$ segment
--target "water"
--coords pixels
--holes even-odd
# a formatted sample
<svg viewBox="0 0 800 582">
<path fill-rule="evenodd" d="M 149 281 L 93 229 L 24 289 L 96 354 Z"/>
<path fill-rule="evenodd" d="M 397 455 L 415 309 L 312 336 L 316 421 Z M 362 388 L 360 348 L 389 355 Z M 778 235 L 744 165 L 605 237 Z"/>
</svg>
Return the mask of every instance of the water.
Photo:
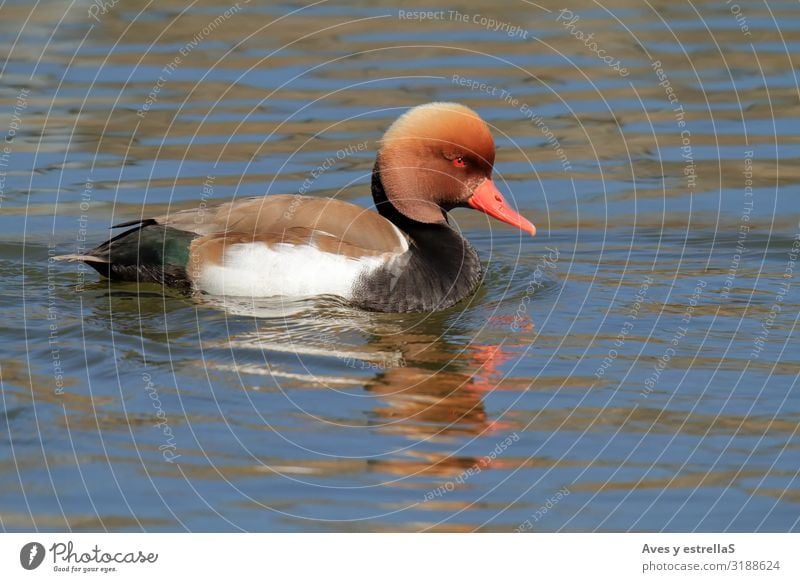
<svg viewBox="0 0 800 582">
<path fill-rule="evenodd" d="M 372 3 L 261 6 L 165 2 L 123 1 L 101 13 L 88 2 L 10 2 L 1 7 L 2 73 L 0 240 L 2 402 L 0 520 L 4 530 L 511 531 L 783 531 L 800 529 L 797 377 L 798 257 L 798 81 L 795 69 L 800 42 L 795 3 L 653 2 L 573 3 L 570 17 L 558 3 L 503 1 L 479 9 L 444 4 L 444 18 L 422 21 L 399 17 L 398 9 Z M 369 314 L 329 301 L 258 303 L 164 294 L 156 287 L 109 283 L 75 265 L 49 262 L 48 257 L 101 243 L 113 223 L 248 195 L 306 191 L 370 205 L 368 185 L 377 140 L 391 121 L 410 106 L 433 100 L 456 100 L 475 108 L 491 123 L 498 145 L 496 176 L 501 189 L 540 229 L 535 239 L 464 209 L 452 213 L 485 262 L 486 277 L 477 295 L 446 312 L 424 315 Z"/>
</svg>

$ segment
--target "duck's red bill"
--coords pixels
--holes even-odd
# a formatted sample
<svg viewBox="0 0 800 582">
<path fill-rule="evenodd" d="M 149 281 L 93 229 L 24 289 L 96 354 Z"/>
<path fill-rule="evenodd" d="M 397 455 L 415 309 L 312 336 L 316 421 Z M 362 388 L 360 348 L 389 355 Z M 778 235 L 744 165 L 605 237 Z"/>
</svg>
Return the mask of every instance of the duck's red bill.
<svg viewBox="0 0 800 582">
<path fill-rule="evenodd" d="M 503 222 L 516 227 L 532 235 L 536 234 L 536 227 L 528 220 L 512 209 L 495 186 L 492 180 L 487 178 L 474 192 L 472 196 L 467 200 L 469 206 Z"/>
</svg>

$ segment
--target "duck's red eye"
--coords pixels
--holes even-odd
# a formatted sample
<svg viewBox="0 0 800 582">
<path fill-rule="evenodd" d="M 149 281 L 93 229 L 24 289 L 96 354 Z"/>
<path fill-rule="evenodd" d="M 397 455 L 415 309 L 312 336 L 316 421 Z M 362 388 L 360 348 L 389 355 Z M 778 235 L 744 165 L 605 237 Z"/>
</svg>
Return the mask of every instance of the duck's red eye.
<svg viewBox="0 0 800 582">
<path fill-rule="evenodd" d="M 452 161 L 454 166 L 458 168 L 462 168 L 466 167 L 466 163 L 463 157 L 460 156 L 455 158 Z"/>
</svg>

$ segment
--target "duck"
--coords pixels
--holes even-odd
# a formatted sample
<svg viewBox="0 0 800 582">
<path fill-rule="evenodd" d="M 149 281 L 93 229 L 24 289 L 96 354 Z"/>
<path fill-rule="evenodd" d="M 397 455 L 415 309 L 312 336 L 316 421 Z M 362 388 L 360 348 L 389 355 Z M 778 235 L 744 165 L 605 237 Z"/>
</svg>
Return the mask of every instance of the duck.
<svg viewBox="0 0 800 582">
<path fill-rule="evenodd" d="M 496 147 L 488 126 L 475 111 L 459 103 L 433 102 L 410 108 L 389 126 L 379 143 L 371 183 L 374 211 L 339 199 L 292 194 L 240 198 L 214 206 L 204 204 L 196 208 L 121 223 L 111 227 L 128 229 L 84 254 L 60 255 L 59 260 L 83 261 L 111 281 L 151 282 L 187 291 L 220 296 L 305 298 L 332 295 L 359 309 L 380 312 L 432 312 L 447 309 L 475 293 L 483 272 L 476 249 L 451 225 L 449 213 L 455 208 L 471 208 L 535 236 L 536 226 L 512 208 L 492 181 Z"/>
</svg>

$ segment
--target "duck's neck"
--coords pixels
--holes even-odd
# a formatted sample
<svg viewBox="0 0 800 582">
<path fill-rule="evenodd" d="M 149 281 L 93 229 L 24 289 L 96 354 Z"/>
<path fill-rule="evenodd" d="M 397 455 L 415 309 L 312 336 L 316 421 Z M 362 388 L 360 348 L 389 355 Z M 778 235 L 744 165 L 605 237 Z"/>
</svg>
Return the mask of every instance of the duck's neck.
<svg viewBox="0 0 800 582">
<path fill-rule="evenodd" d="M 443 215 L 441 222 L 428 223 L 414 220 L 399 212 L 389 201 L 377 169 L 373 172 L 372 191 L 377 211 L 405 233 L 411 240 L 409 251 L 364 283 L 361 296 L 365 299 L 364 307 L 386 311 L 431 311 L 449 307 L 473 293 L 479 282 L 481 270 L 477 253 L 467 240 L 449 226 Z"/>
</svg>

